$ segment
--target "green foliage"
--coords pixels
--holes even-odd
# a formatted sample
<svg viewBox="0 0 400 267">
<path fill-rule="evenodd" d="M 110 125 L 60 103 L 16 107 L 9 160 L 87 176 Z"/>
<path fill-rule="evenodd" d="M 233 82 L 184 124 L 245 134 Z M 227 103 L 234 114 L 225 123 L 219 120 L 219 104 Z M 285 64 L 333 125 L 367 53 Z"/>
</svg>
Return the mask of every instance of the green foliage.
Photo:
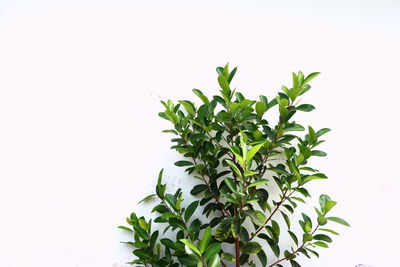
<svg viewBox="0 0 400 267">
<path fill-rule="evenodd" d="M 300 256 L 319 256 L 315 249 L 328 247 L 337 232 L 331 229 L 331 222 L 349 226 L 345 219 L 328 215 L 337 203 L 327 195 L 321 195 L 314 214 L 301 213 L 301 220 L 295 223 L 292 214 L 298 212 L 300 205 L 306 203 L 311 196 L 308 188 L 310 184 L 329 177 L 310 166 L 310 158 L 327 156 L 325 152 L 316 148 L 325 141 L 320 138 L 331 130 L 327 128 L 316 130 L 310 126 L 305 127 L 292 119 L 297 112 L 310 112 L 316 108 L 310 104 L 300 103 L 299 97 L 311 89 L 310 83 L 319 73 L 315 72 L 306 76 L 301 72 L 292 74 L 292 87 L 282 86 L 282 91 L 272 98 L 261 95 L 259 100 L 249 100 L 230 85 L 237 69 L 230 71 L 228 65 L 217 68 L 217 81 L 220 88 L 219 94 L 208 98 L 200 89 L 192 89 L 201 102 L 182 100 L 175 103 L 170 100 L 161 102 L 165 110 L 158 115 L 171 123 L 172 128 L 164 131 L 174 135 L 172 148 L 182 155 L 182 159 L 174 163 L 199 180 L 190 193 L 200 199 L 185 202 L 180 188 L 174 193 L 167 192 L 167 186 L 162 182 L 163 170 L 159 175 L 155 193 L 144 198 L 141 202 L 155 198 L 159 199 L 152 211 L 155 215 L 153 220 L 148 220 L 133 213 L 126 220 L 129 226 L 118 226 L 132 236 L 133 241 L 122 242 L 133 247 L 133 254 L 138 258 L 129 263 L 143 266 L 166 267 L 190 266 L 205 267 L 227 266 L 227 262 L 236 262 L 236 266 L 280 266 L 285 262 L 294 266 L 301 266 L 295 259 Z M 266 120 L 266 114 L 276 106 L 279 116 L 275 125 Z M 280 241 L 284 235 L 290 236 L 292 244 L 285 244 Z M 272 198 L 269 192 L 279 190 L 279 196 Z M 169 231 L 173 238 L 163 237 Z M 153 223 L 160 224 L 154 232 Z M 200 211 L 204 215 L 195 218 Z"/>
</svg>

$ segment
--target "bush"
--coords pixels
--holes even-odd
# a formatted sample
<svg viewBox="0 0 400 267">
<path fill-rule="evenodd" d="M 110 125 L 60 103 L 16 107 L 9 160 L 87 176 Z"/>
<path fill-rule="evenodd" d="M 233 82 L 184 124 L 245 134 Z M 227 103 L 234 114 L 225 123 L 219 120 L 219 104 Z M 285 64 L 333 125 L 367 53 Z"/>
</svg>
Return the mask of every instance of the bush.
<svg viewBox="0 0 400 267">
<path fill-rule="evenodd" d="M 138 258 L 130 263 L 156 267 L 173 266 L 227 266 L 229 262 L 234 262 L 236 266 L 280 266 L 285 262 L 290 262 L 291 266 L 301 266 L 296 260 L 299 256 L 319 256 L 315 250 L 319 247 L 326 248 L 332 240 L 331 236 L 339 233 L 325 227 L 328 223 L 333 222 L 349 226 L 345 220 L 327 215 L 336 204 L 328 195 L 321 195 L 313 216 L 302 213 L 298 225 L 294 225 L 290 215 L 296 212 L 300 203 L 306 203 L 310 195 L 307 186 L 315 180 L 327 179 L 326 175 L 309 166 L 309 158 L 326 156 L 325 152 L 315 149 L 325 141 L 320 139 L 331 129 L 325 128 L 316 131 L 310 126 L 306 128 L 294 121 L 293 116 L 298 112 L 309 112 L 315 109 L 312 104 L 299 104 L 298 97 L 311 89 L 309 83 L 320 73 L 312 73 L 305 77 L 302 72 L 293 73 L 293 85 L 289 88 L 284 86 L 277 96 L 271 99 L 261 95 L 259 101 L 249 100 L 243 94 L 231 89 L 231 82 L 236 73 L 237 67 L 230 71 L 228 65 L 217 68 L 220 94 L 209 98 L 196 88 L 192 90 L 202 103 L 198 108 L 193 102 L 186 100 L 161 102 L 166 110 L 158 115 L 172 123 L 173 129 L 163 131 L 174 135 L 172 148 L 179 152 L 185 158 L 174 163 L 177 167 L 185 167 L 187 172 L 199 181 L 199 185 L 194 186 L 190 193 L 197 198 L 184 208 L 181 188 L 173 194 L 167 192 L 162 180 L 163 171 L 160 172 L 155 194 L 144 199 L 156 198 L 160 201 L 151 211 L 158 214 L 154 220 L 148 220 L 133 213 L 126 219 L 130 227 L 120 226 L 120 228 L 133 233 L 133 242 L 124 242 L 134 247 L 133 254 Z M 276 125 L 271 125 L 265 118 L 265 114 L 277 106 L 279 115 Z M 205 216 L 199 218 L 191 218 L 200 205 Z M 172 231 L 176 239 L 161 238 L 168 231 Z M 283 244 L 282 239 L 283 234 L 291 238 L 291 244 Z M 152 223 L 161 224 L 165 228 L 153 231 Z M 305 136 L 297 134 L 306 130 Z"/>
</svg>

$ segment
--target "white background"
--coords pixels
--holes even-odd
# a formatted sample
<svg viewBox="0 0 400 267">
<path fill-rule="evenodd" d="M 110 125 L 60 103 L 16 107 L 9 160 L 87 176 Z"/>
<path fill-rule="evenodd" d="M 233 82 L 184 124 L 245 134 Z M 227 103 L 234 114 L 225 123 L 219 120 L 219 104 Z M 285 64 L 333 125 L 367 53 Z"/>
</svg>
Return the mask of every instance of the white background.
<svg viewBox="0 0 400 267">
<path fill-rule="evenodd" d="M 217 87 L 215 68 L 228 62 L 240 68 L 234 83 L 248 98 L 260 95 L 274 96 L 282 84 L 290 84 L 290 71 L 322 72 L 302 101 L 316 105 L 316 111 L 298 116 L 297 121 L 317 128 L 328 127 L 333 129 L 323 147 L 329 156 L 313 164 L 328 175 L 330 180 L 316 183 L 310 189 L 314 196 L 325 191 L 340 203 L 335 209 L 335 214 L 345 218 L 352 224 L 351 228 L 337 227 L 341 233 L 328 250 L 321 249 L 321 258 L 306 262 L 306 267 L 352 267 L 362 263 L 377 267 L 398 266 L 398 197 L 400 193 L 399 170 L 399 119 L 400 5 L 398 1 L 200 1 L 162 1 L 158 2 L 112 1 L 0 1 L 0 266 L 117 267 L 134 258 L 129 249 L 118 242 L 129 237 L 116 228 L 131 211 L 146 213 L 151 205 L 137 206 L 136 202 L 153 191 L 158 171 L 164 167 L 171 190 L 178 187 L 189 189 L 195 182 L 172 164 L 179 156 L 170 149 L 169 136 L 160 131 L 170 126 L 156 115 L 161 110 L 160 99 L 195 99 L 190 90 L 197 87 L 209 94 L 215 94 Z"/>
</svg>

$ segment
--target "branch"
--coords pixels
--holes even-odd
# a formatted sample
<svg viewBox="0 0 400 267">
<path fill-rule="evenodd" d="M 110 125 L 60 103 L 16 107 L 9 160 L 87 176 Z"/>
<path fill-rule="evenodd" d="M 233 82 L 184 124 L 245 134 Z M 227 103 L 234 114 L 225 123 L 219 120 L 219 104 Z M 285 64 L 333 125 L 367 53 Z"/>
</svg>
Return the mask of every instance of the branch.
<svg viewBox="0 0 400 267">
<path fill-rule="evenodd" d="M 223 209 L 221 210 L 224 215 L 224 212 L 226 216 L 231 216 L 228 210 L 226 209 L 224 204 L 220 202 L 218 198 L 214 193 L 211 188 L 211 187 L 208 181 L 206 179 L 204 174 L 199 173 L 203 181 L 206 185 L 209 192 L 212 196 L 217 204 Z M 192 159 L 195 165 L 197 165 L 196 158 L 194 157 L 192 157 Z"/>
<path fill-rule="evenodd" d="M 249 240 L 250 241 L 255 237 L 256 237 L 261 230 L 267 226 L 268 222 L 272 219 L 273 215 L 277 212 L 282 204 L 294 193 L 296 188 L 292 190 L 289 195 L 285 196 L 285 195 L 287 191 L 285 192 L 283 197 L 282 199 L 275 208 L 267 219 L 264 225 L 259 227 L 254 234 Z"/>
</svg>

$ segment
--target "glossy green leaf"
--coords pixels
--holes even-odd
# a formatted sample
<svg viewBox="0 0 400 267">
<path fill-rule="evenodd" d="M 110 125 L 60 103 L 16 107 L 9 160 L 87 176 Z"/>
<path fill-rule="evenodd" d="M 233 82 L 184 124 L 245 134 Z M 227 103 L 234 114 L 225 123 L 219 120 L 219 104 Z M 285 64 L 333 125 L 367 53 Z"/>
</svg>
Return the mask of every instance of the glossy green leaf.
<svg viewBox="0 0 400 267">
<path fill-rule="evenodd" d="M 207 249 L 205 253 L 203 258 L 207 261 L 207 260 L 211 259 L 214 255 L 218 254 L 222 247 L 221 243 L 212 243 Z"/>
<path fill-rule="evenodd" d="M 191 203 L 186 209 L 184 214 L 184 218 L 187 223 L 197 208 L 199 204 L 199 201 L 195 201 Z"/>
<path fill-rule="evenodd" d="M 178 161 L 173 164 L 176 166 L 181 167 L 188 166 L 192 166 L 193 164 L 193 163 L 189 161 L 185 161 L 181 160 L 183 161 Z"/>
<path fill-rule="evenodd" d="M 202 100 L 204 104 L 209 104 L 210 102 L 208 98 L 198 89 L 193 89 L 193 92 Z"/>
<path fill-rule="evenodd" d="M 219 254 L 215 254 L 213 258 L 209 261 L 208 266 L 211 267 L 219 267 L 220 265 L 220 258 Z"/>
<path fill-rule="evenodd" d="M 314 235 L 314 240 L 318 240 L 323 241 L 330 243 L 332 242 L 332 240 L 329 236 L 322 234 L 316 234 L 318 235 Z"/>
<path fill-rule="evenodd" d="M 249 162 L 254 156 L 261 148 L 264 144 L 259 144 L 254 146 L 247 152 L 246 157 L 246 162 Z"/>
<path fill-rule="evenodd" d="M 204 253 L 209 244 L 209 243 L 211 239 L 212 232 L 210 227 L 208 226 L 205 230 L 203 234 L 203 237 L 199 244 L 199 248 L 202 254 L 203 253 Z"/>
<path fill-rule="evenodd" d="M 261 117 L 265 112 L 267 110 L 267 106 L 266 103 L 262 102 L 257 102 L 256 105 L 256 107 L 255 107 L 257 115 Z"/>
<path fill-rule="evenodd" d="M 251 211 L 247 211 L 246 214 L 246 215 L 250 217 L 253 223 L 259 226 L 264 226 L 265 222 L 266 222 L 267 218 L 265 214 L 259 211 L 255 210 Z"/>
<path fill-rule="evenodd" d="M 249 242 L 245 244 L 241 247 L 241 249 L 242 253 L 247 254 L 256 254 L 262 250 L 262 248 L 260 244 L 256 242 Z"/>
<path fill-rule="evenodd" d="M 307 84 L 313 79 L 321 73 L 319 72 L 314 72 L 310 74 L 304 79 L 304 80 L 302 84 L 305 85 Z"/>
<path fill-rule="evenodd" d="M 232 161 L 228 160 L 226 160 L 227 164 L 231 167 L 235 174 L 239 176 L 240 177 L 242 177 L 242 175 L 239 169 Z"/>
<path fill-rule="evenodd" d="M 133 232 L 133 230 L 132 229 L 125 226 L 118 226 L 118 228 L 129 232 Z"/>
<path fill-rule="evenodd" d="M 186 239 L 181 239 L 179 240 L 183 243 L 196 253 L 200 256 L 203 254 L 200 251 L 190 240 Z"/>
<path fill-rule="evenodd" d="M 346 226 L 350 227 L 350 224 L 348 222 L 341 218 L 337 217 L 328 217 L 325 219 L 332 221 L 343 225 Z"/>
<path fill-rule="evenodd" d="M 318 247 L 328 248 L 329 246 L 325 243 L 321 241 L 316 241 L 318 242 L 313 242 L 313 245 L 320 246 Z"/>
<path fill-rule="evenodd" d="M 256 181 L 247 186 L 247 188 L 255 187 L 261 185 L 263 185 L 269 182 L 269 180 L 267 179 L 260 179 Z"/>
<path fill-rule="evenodd" d="M 141 203 L 149 200 L 156 196 L 156 194 L 152 194 L 144 198 L 140 201 L 137 203 L 140 204 Z"/>
<path fill-rule="evenodd" d="M 298 106 L 297 105 L 296 110 L 307 112 L 309 112 L 315 109 L 315 107 L 313 105 L 309 104 L 302 104 Z"/>
<path fill-rule="evenodd" d="M 178 102 L 186 109 L 186 111 L 190 114 L 195 115 L 196 112 L 195 109 L 194 105 L 190 101 L 184 100 Z"/>
<path fill-rule="evenodd" d="M 230 91 L 229 84 L 226 77 L 223 75 L 219 75 L 218 78 L 218 82 L 221 88 L 224 92 L 228 92 Z"/>
</svg>

